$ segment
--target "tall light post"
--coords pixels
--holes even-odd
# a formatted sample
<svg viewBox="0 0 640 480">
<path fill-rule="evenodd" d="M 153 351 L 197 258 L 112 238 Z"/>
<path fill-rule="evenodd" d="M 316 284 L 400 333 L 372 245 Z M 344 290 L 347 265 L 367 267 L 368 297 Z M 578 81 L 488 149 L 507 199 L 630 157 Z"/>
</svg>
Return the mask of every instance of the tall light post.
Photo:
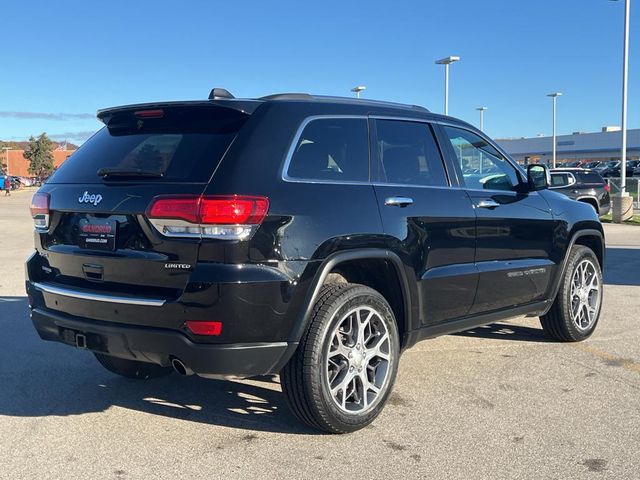
<svg viewBox="0 0 640 480">
<path fill-rule="evenodd" d="M 356 94 L 356 98 L 360 99 L 360 93 L 365 90 L 366 90 L 366 86 L 359 85 L 361 86 L 357 86 L 351 89 L 351 92 L 353 92 Z"/>
<path fill-rule="evenodd" d="M 625 5 L 624 24 L 623 51 L 622 105 L 621 124 L 622 134 L 621 157 L 621 179 L 620 192 L 621 196 L 625 196 L 626 182 L 626 168 L 627 146 L 627 115 L 628 93 L 628 62 L 629 40 L 630 8 L 630 0 L 624 0 Z M 618 0 L 611 0 L 617 2 Z"/>
<path fill-rule="evenodd" d="M 445 82 L 444 105 L 444 114 L 448 116 L 448 110 L 449 88 L 449 66 L 453 63 L 460 60 L 460 56 L 448 56 L 435 62 L 436 64 L 445 66 Z"/>
<path fill-rule="evenodd" d="M 484 112 L 488 109 L 486 106 L 482 106 L 475 109 L 480 112 L 480 131 L 484 131 Z"/>
<path fill-rule="evenodd" d="M 557 98 L 563 94 L 559 92 L 555 92 L 547 95 L 547 96 L 552 98 L 553 102 L 553 122 L 552 120 L 553 127 L 552 142 L 553 140 L 552 153 L 552 168 L 556 168 L 556 152 L 557 142 L 556 138 L 557 134 Z"/>
</svg>

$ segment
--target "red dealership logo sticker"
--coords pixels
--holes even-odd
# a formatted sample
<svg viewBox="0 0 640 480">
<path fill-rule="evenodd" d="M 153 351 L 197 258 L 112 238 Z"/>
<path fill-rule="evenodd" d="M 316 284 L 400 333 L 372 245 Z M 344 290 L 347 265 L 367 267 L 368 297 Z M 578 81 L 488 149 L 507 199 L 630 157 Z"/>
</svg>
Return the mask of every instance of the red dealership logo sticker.
<svg viewBox="0 0 640 480">
<path fill-rule="evenodd" d="M 111 225 L 105 224 L 89 224 L 85 225 L 81 225 L 80 229 L 82 233 L 103 234 L 108 234 L 112 232 L 112 228 Z"/>
</svg>

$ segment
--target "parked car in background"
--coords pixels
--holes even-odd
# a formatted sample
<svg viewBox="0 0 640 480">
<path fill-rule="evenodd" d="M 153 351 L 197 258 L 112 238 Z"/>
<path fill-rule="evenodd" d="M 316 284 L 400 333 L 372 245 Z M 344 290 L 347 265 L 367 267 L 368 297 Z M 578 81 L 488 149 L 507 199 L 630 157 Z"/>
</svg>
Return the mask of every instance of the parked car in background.
<svg viewBox="0 0 640 480">
<path fill-rule="evenodd" d="M 603 177 L 612 177 L 619 176 L 620 170 L 620 166 L 621 162 L 617 160 L 613 160 L 602 163 L 594 169 Z"/>
<path fill-rule="evenodd" d="M 611 161 L 609 162 L 604 162 L 608 165 L 602 167 L 602 171 L 600 172 L 603 177 L 621 177 L 621 166 L 622 166 L 620 161 Z M 636 160 L 627 160 L 626 165 L 626 176 L 633 176 L 635 168 L 640 165 L 640 161 Z"/>
<path fill-rule="evenodd" d="M 580 168 L 587 169 L 594 169 L 601 165 L 604 162 L 598 161 L 593 161 L 591 162 L 587 162 L 580 165 Z"/>
<path fill-rule="evenodd" d="M 582 162 L 582 161 L 577 160 L 579 161 L 574 161 L 568 162 L 562 165 L 562 168 L 576 168 L 581 166 Z"/>
<path fill-rule="evenodd" d="M 626 165 L 626 173 L 628 177 L 633 176 L 637 174 L 636 171 L 640 165 L 640 160 L 627 160 Z M 640 170 L 637 171 L 640 173 Z"/>
<path fill-rule="evenodd" d="M 10 180 L 11 184 L 11 190 L 15 190 L 19 189 L 23 186 L 19 178 L 14 176 L 9 175 Z M 0 190 L 4 190 L 4 185 L 5 175 L 1 175 L 0 178 Z"/>
<path fill-rule="evenodd" d="M 610 188 L 608 184 L 597 171 L 577 168 L 560 168 L 551 170 L 550 175 L 550 189 L 566 195 L 575 200 L 590 204 L 600 216 L 605 215 L 610 211 Z"/>
<path fill-rule="evenodd" d="M 32 178 L 23 176 L 19 178 L 20 179 L 23 186 L 27 187 L 32 186 L 34 182 Z"/>
<path fill-rule="evenodd" d="M 635 166 L 633 170 L 633 176 L 640 176 L 640 162 Z"/>
</svg>

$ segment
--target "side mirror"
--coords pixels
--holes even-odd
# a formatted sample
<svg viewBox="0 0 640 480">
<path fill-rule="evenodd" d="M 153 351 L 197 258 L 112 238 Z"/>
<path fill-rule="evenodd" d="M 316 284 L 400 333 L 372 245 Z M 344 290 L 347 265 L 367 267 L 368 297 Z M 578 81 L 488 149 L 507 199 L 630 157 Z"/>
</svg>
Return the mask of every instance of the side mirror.
<svg viewBox="0 0 640 480">
<path fill-rule="evenodd" d="M 527 179 L 530 192 L 531 191 L 537 191 L 545 189 L 549 187 L 550 182 L 548 168 L 544 165 L 538 164 L 531 164 L 527 166 Z"/>
</svg>

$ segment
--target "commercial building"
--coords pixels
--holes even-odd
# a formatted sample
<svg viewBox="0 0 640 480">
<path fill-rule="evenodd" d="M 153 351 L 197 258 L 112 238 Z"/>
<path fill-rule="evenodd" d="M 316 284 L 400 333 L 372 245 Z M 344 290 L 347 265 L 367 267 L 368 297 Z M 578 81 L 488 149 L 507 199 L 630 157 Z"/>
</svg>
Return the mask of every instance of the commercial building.
<svg viewBox="0 0 640 480">
<path fill-rule="evenodd" d="M 0 163 L 7 166 L 8 173 L 13 176 L 23 176 L 28 177 L 33 176 L 28 172 L 29 162 L 24 156 L 24 150 L 17 150 L 4 150 L 0 151 Z M 54 167 L 57 168 L 76 150 L 54 150 L 52 152 L 54 160 Z"/>
<path fill-rule="evenodd" d="M 595 161 L 620 160 L 621 132 L 619 128 L 611 127 L 604 127 L 601 132 L 591 133 L 583 133 L 579 132 L 569 135 L 557 135 L 557 163 L 580 160 Z M 553 141 L 551 136 L 542 137 L 509 139 L 502 139 L 497 141 L 500 146 L 515 159 L 522 163 L 551 163 Z M 627 159 L 640 159 L 640 129 L 628 130 Z"/>
</svg>

